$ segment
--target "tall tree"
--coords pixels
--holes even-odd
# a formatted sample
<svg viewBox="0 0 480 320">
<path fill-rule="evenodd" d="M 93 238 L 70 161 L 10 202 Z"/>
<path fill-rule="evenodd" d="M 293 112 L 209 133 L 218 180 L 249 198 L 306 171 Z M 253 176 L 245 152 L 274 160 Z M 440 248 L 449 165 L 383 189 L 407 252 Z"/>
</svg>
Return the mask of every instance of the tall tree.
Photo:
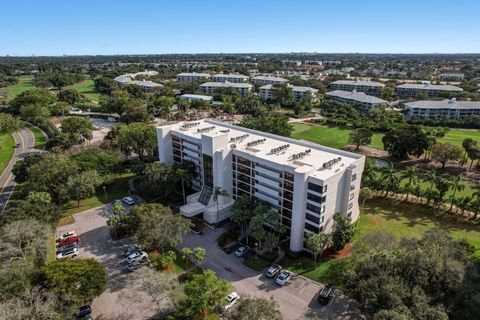
<svg viewBox="0 0 480 320">
<path fill-rule="evenodd" d="M 444 168 L 447 161 L 452 160 L 458 160 L 461 158 L 462 152 L 461 148 L 452 144 L 447 142 L 448 143 L 438 143 L 432 146 L 431 153 L 432 151 L 432 159 L 439 161 L 442 165 L 442 169 Z"/>
<path fill-rule="evenodd" d="M 80 207 L 80 201 L 84 199 L 88 198 L 94 195 L 97 187 L 101 185 L 102 179 L 95 170 L 82 172 L 68 178 L 66 185 L 66 189 L 69 197 L 77 201 L 77 207 Z"/>
<path fill-rule="evenodd" d="M 261 320 L 282 320 L 284 319 L 279 309 L 278 303 L 275 300 L 249 296 L 243 294 L 240 300 L 235 307 L 229 317 L 233 320 L 248 320 L 252 319 Z"/>
<path fill-rule="evenodd" d="M 128 125 L 118 125 L 118 144 L 121 150 L 128 155 L 135 153 L 142 162 L 147 156 L 151 156 L 155 154 L 157 146 L 157 139 L 155 129 L 153 126 L 145 123 L 138 122 L 136 123 L 131 123 Z"/>
<path fill-rule="evenodd" d="M 219 203 L 220 197 L 225 197 L 229 196 L 228 192 L 220 187 L 216 186 L 213 191 L 212 193 L 213 199 L 216 204 L 217 210 L 216 214 L 217 218 L 217 224 L 219 220 Z"/>
<path fill-rule="evenodd" d="M 356 150 L 359 150 L 360 146 L 371 144 L 373 133 L 370 129 L 366 128 L 359 128 L 352 131 L 351 132 L 349 136 L 349 142 L 355 144 L 356 148 Z"/>
<path fill-rule="evenodd" d="M 183 168 L 178 168 L 175 172 L 175 176 L 176 180 L 180 182 L 181 184 L 183 200 L 183 204 L 187 203 L 186 202 L 186 198 L 185 187 L 190 187 L 192 178 L 187 170 Z"/>
<path fill-rule="evenodd" d="M 319 255 L 321 256 L 325 248 L 329 243 L 330 239 L 329 235 L 322 233 L 316 234 L 310 233 L 306 238 L 306 246 L 309 251 L 311 251 L 314 257 L 314 263 L 316 266 L 318 254 Z"/>
<path fill-rule="evenodd" d="M 341 213 L 336 213 L 334 216 L 333 233 L 332 231 L 331 237 L 334 248 L 337 250 L 343 249 L 344 246 L 353 239 L 353 236 L 355 231 L 354 226 L 350 218 L 345 216 Z"/>
<path fill-rule="evenodd" d="M 409 166 L 401 172 L 400 179 L 404 180 L 408 180 L 405 186 L 406 192 L 406 201 L 408 201 L 408 198 L 414 184 L 416 184 L 418 180 L 418 172 L 416 168 L 412 166 Z"/>
</svg>

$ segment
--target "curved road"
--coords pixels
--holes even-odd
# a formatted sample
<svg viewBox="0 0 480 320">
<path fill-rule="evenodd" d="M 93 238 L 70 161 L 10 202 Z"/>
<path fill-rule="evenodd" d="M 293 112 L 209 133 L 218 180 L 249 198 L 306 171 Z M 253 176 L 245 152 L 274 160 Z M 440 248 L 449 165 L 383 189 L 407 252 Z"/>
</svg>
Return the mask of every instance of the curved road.
<svg viewBox="0 0 480 320">
<path fill-rule="evenodd" d="M 32 153 L 40 152 L 40 150 L 34 149 L 35 141 L 33 134 L 28 128 L 23 128 L 12 134 L 17 145 L 18 145 L 11 160 L 0 177 L 0 215 L 5 209 L 6 205 L 12 194 L 16 184 L 12 172 L 11 172 L 15 163 L 28 155 Z"/>
</svg>

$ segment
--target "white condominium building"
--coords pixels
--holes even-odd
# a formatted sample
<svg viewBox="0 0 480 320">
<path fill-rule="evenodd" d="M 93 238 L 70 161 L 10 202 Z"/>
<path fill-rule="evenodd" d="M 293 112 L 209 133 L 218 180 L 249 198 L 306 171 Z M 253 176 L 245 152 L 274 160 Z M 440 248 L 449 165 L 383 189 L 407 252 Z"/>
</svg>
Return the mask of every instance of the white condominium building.
<svg viewBox="0 0 480 320">
<path fill-rule="evenodd" d="M 421 84 L 403 84 L 396 87 L 396 92 L 400 99 L 416 98 L 419 93 L 422 93 L 426 95 L 426 97 L 430 98 L 439 96 L 440 94 L 451 93 L 455 94 L 464 91 L 460 88 L 452 85 L 443 85 Z"/>
<path fill-rule="evenodd" d="M 130 73 L 118 76 L 113 80 L 121 86 L 126 85 L 135 85 L 139 86 L 146 92 L 161 88 L 163 87 L 163 85 L 152 81 L 144 80 L 146 79 L 140 80 L 135 80 L 135 78 L 140 77 L 147 77 L 156 75 L 159 73 L 156 71 L 150 71 L 146 70 L 142 72 Z"/>
<path fill-rule="evenodd" d="M 180 82 L 189 83 L 197 81 L 206 80 L 210 78 L 210 74 L 206 73 L 179 73 L 181 74 L 177 74 L 176 79 L 177 82 Z"/>
<path fill-rule="evenodd" d="M 385 85 L 381 83 L 377 82 L 370 81 L 352 80 L 338 80 L 331 83 L 329 87 L 333 90 L 352 91 L 363 92 L 372 95 L 376 96 L 380 95 Z"/>
<path fill-rule="evenodd" d="M 447 99 L 439 101 L 425 101 L 427 100 L 404 103 L 407 118 L 431 118 L 435 117 L 439 118 L 456 119 L 462 119 L 470 117 L 473 115 L 480 115 L 480 101 L 458 101 L 454 98 L 452 99 Z"/>
<path fill-rule="evenodd" d="M 465 76 L 465 74 L 464 73 L 452 72 L 445 72 L 447 73 L 443 73 L 439 74 L 439 78 L 442 80 L 449 81 L 463 81 Z"/>
<path fill-rule="evenodd" d="M 159 159 L 162 163 L 181 163 L 187 160 L 193 162 L 196 166 L 198 174 L 193 185 L 198 192 L 187 197 L 187 204 L 180 208 L 180 212 L 187 217 L 199 216 L 209 223 L 217 223 L 228 218 L 235 200 L 244 195 L 250 196 L 270 205 L 278 214 L 286 228 L 291 251 L 303 251 L 305 236 L 310 233 L 331 233 L 334 213 L 338 212 L 350 217 L 355 222 L 359 216 L 359 208 L 358 201 L 361 178 L 365 160 L 364 156 L 319 145 L 210 120 L 202 120 L 197 122 L 181 122 L 176 124 L 157 127 Z M 228 192 L 228 196 L 220 196 L 218 200 L 219 211 L 211 193 L 217 186 Z"/>
<path fill-rule="evenodd" d="M 239 83 L 243 83 L 247 81 L 248 81 L 249 77 L 241 74 L 217 74 L 213 76 L 212 79 L 215 82 L 222 82 Z"/>
<path fill-rule="evenodd" d="M 207 101 L 212 101 L 214 97 L 205 95 L 188 94 L 184 94 L 180 96 L 180 99 L 184 99 L 190 101 L 198 100 Z"/>
<path fill-rule="evenodd" d="M 309 92 L 314 100 L 315 100 L 315 95 L 318 91 L 318 90 L 310 87 L 298 86 L 288 85 L 288 87 L 292 90 L 293 98 L 296 103 L 301 102 L 307 93 L 308 92 Z M 259 96 L 263 99 L 267 100 L 276 98 L 275 97 L 275 89 L 274 85 L 270 84 L 268 84 L 259 88 Z"/>
<path fill-rule="evenodd" d="M 213 94 L 219 91 L 220 89 L 225 88 L 235 88 L 238 93 L 243 96 L 248 94 L 252 90 L 253 86 L 250 84 L 244 83 L 216 82 L 207 82 L 205 83 L 200 85 L 200 88 L 203 93 L 209 94 Z"/>
<path fill-rule="evenodd" d="M 346 104 L 353 105 L 363 112 L 367 112 L 377 107 L 385 106 L 389 103 L 387 101 L 374 96 L 369 96 L 363 92 L 351 91 L 335 90 L 326 93 L 327 98 L 341 102 Z"/>
<path fill-rule="evenodd" d="M 261 85 L 270 84 L 274 85 L 277 84 L 284 84 L 288 83 L 288 79 L 283 78 L 279 77 L 265 76 L 255 76 L 257 77 L 253 77 L 252 80 L 253 84 Z"/>
</svg>

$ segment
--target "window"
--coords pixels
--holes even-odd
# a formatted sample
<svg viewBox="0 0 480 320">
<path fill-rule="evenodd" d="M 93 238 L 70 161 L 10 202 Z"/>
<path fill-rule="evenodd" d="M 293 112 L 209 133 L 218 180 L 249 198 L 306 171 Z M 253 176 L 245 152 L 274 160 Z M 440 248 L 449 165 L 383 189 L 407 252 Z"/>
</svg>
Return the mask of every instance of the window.
<svg viewBox="0 0 480 320">
<path fill-rule="evenodd" d="M 213 161 L 211 156 L 204 154 L 203 155 L 203 166 L 204 184 L 208 186 L 213 188 Z"/>
<path fill-rule="evenodd" d="M 308 189 L 309 189 L 315 192 L 319 193 L 323 193 L 327 191 L 327 186 L 322 186 L 309 182 L 308 185 Z"/>
<path fill-rule="evenodd" d="M 353 200 L 354 198 L 354 193 L 352 193 L 351 195 L 350 193 L 349 200 Z"/>
<path fill-rule="evenodd" d="M 315 233 L 319 233 L 320 232 L 320 228 L 314 226 L 308 223 L 305 223 L 305 229 L 306 229 L 310 231 Z"/>
<path fill-rule="evenodd" d="M 317 217 L 312 215 L 308 213 L 306 213 L 306 218 L 307 220 L 315 223 L 318 224 L 320 223 L 320 217 Z"/>
<path fill-rule="evenodd" d="M 356 180 L 357 176 L 357 174 L 353 174 L 351 180 L 352 182 Z"/>
<path fill-rule="evenodd" d="M 294 181 L 294 175 L 288 172 L 284 172 L 284 179 L 292 182 Z"/>
<path fill-rule="evenodd" d="M 292 202 L 285 200 L 283 202 L 283 207 L 284 207 L 291 210 L 292 208 Z"/>
<path fill-rule="evenodd" d="M 352 211 L 351 211 L 347 213 L 348 218 L 351 218 L 352 214 Z"/>
<path fill-rule="evenodd" d="M 317 206 L 313 205 L 309 203 L 308 202 L 306 206 L 307 210 L 320 214 L 321 212 L 321 208 Z"/>
<path fill-rule="evenodd" d="M 319 196 L 309 193 L 308 192 L 307 198 L 308 200 L 313 201 L 318 203 L 322 203 L 325 202 L 326 196 Z"/>
<path fill-rule="evenodd" d="M 349 203 L 348 207 L 348 211 L 349 210 L 353 208 L 353 203 Z"/>
</svg>

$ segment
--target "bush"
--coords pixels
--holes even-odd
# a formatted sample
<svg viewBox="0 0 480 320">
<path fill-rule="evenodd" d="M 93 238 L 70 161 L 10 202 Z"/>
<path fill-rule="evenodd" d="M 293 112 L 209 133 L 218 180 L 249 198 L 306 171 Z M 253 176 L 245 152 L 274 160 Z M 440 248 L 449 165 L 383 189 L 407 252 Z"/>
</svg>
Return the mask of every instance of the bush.
<svg viewBox="0 0 480 320">
<path fill-rule="evenodd" d="M 254 254 L 250 254 L 243 260 L 243 264 L 248 267 L 256 271 L 260 271 L 268 267 L 271 263 L 271 262 L 266 260 L 261 256 L 257 256 L 256 258 Z"/>
</svg>

